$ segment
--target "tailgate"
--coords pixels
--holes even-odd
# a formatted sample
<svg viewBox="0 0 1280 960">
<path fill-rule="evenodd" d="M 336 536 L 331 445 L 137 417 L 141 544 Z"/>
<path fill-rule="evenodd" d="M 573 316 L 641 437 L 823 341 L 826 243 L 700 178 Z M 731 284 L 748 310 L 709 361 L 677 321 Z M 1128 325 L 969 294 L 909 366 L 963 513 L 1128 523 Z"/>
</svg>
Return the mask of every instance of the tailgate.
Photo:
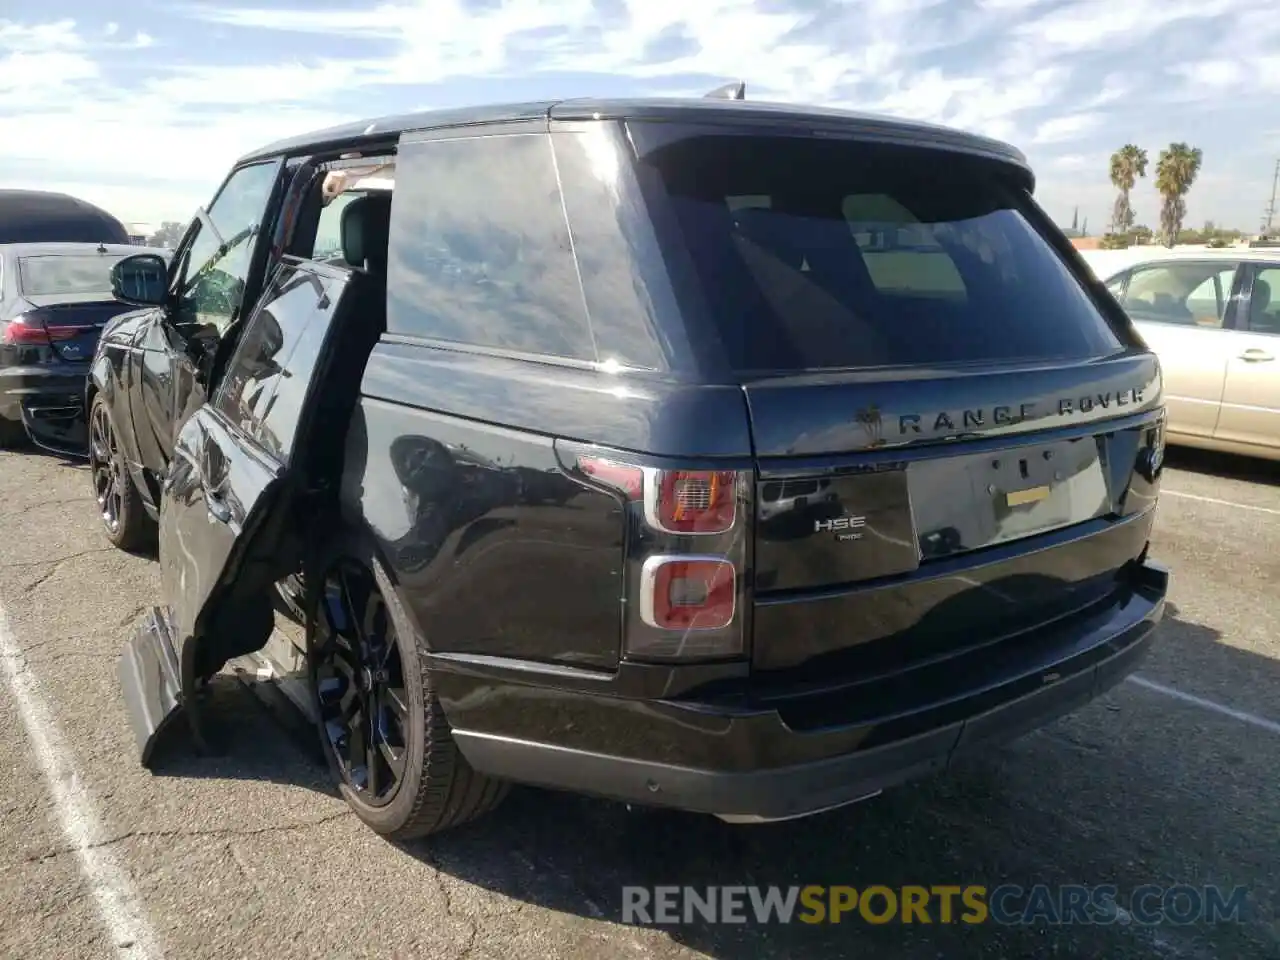
<svg viewBox="0 0 1280 960">
<path fill-rule="evenodd" d="M 946 376 L 917 374 L 890 380 L 862 375 L 783 378 L 745 386 L 758 450 L 754 659 L 762 669 L 789 667 L 929 626 L 932 644 L 949 632 L 972 637 L 1020 627 L 1086 601 L 1091 587 L 1102 587 L 1146 546 L 1146 534 L 1101 536 L 1154 503 L 1155 483 L 1143 475 L 1142 456 L 1152 447 L 1161 413 L 1158 366 L 1153 356 L 1129 355 L 1092 363 Z"/>
</svg>

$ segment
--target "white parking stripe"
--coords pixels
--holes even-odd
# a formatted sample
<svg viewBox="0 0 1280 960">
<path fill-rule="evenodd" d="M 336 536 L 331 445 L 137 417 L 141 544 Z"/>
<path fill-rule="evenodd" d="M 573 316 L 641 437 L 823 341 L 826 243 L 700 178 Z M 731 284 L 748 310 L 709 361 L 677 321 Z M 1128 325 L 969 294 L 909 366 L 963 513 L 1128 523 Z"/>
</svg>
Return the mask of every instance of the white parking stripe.
<svg viewBox="0 0 1280 960">
<path fill-rule="evenodd" d="M 0 656 L 5 678 L 31 742 L 36 759 L 48 784 L 63 834 L 73 850 L 100 917 L 119 957 L 131 960 L 149 960 L 160 957 L 159 941 L 152 929 L 124 871 L 106 849 L 95 846 L 105 839 L 92 799 L 78 773 L 64 739 L 17 642 L 12 635 L 6 613 L 0 605 Z"/>
<path fill-rule="evenodd" d="M 1280 516 L 1280 509 L 1249 504 L 1182 492 L 1162 489 L 1159 495 L 1177 497 L 1197 501 L 1232 507 Z"/>
<path fill-rule="evenodd" d="M 1130 682 L 1144 688 L 1202 708 L 1276 734 L 1280 734 L 1280 723 L 1203 698 L 1157 683 L 1139 675 L 1131 674 L 1126 679 Z"/>
</svg>

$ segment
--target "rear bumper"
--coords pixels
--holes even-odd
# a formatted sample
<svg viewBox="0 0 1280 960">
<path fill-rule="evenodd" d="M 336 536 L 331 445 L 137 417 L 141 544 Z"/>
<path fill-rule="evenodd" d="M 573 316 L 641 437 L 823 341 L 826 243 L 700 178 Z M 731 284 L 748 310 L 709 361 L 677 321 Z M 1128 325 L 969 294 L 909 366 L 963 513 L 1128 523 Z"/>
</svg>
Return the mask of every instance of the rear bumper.
<svg viewBox="0 0 1280 960">
<path fill-rule="evenodd" d="M 1132 589 L 1103 608 L 1045 629 L 1056 634 L 1026 657 L 1001 657 L 983 682 L 944 702 L 913 706 L 902 714 L 853 725 L 793 729 L 777 709 L 753 709 L 723 704 L 633 700 L 496 680 L 441 661 L 437 684 L 459 748 L 474 768 L 492 776 L 631 802 L 710 813 L 732 820 L 774 820 L 807 815 L 859 800 L 906 780 L 945 769 L 957 758 L 1031 731 L 1093 700 L 1133 671 L 1149 649 L 1164 608 L 1169 574 L 1160 566 L 1146 562 L 1134 569 Z M 911 732 L 886 740 L 884 731 L 890 727 Z"/>
<path fill-rule="evenodd" d="M 84 414 L 84 395 L 90 365 L 86 362 L 0 368 L 0 418 L 23 423 L 33 442 L 43 447 L 62 453 L 82 454 L 87 446 L 87 430 Z"/>
</svg>

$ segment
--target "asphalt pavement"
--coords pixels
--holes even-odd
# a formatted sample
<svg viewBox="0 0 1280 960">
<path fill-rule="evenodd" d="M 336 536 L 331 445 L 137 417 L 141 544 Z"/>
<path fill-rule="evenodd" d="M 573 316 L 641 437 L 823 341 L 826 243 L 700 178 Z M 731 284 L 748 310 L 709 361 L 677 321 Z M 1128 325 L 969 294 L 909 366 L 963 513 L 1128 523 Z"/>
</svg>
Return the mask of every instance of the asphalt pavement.
<svg viewBox="0 0 1280 960">
<path fill-rule="evenodd" d="M 1078 713 L 949 773 L 819 817 L 773 825 L 731 826 L 710 818 L 640 811 L 586 798 L 520 788 L 489 818 L 448 835 L 400 848 L 365 829 L 337 798 L 311 744 L 241 680 L 218 678 L 212 712 L 230 744 L 224 757 L 177 757 L 153 774 L 139 767 L 114 673 L 120 646 L 159 588 L 155 561 L 109 549 L 99 529 L 83 465 L 30 451 L 0 453 L 0 764 L 8 785 L 0 794 L 0 957 L 9 958 L 484 958 L 905 958 L 1280 958 L 1280 550 L 1280 469 L 1234 458 L 1174 454 L 1165 478 L 1153 554 L 1173 569 L 1170 612 L 1157 646 L 1134 679 Z M 1146 925 L 1123 913 L 1107 924 L 869 923 L 852 914 L 838 925 L 689 923 L 656 928 L 622 923 L 623 885 L 984 885 L 1004 885 L 1115 885 L 1120 896 L 1144 885 L 1245 888 L 1248 895 L 1236 920 Z"/>
</svg>

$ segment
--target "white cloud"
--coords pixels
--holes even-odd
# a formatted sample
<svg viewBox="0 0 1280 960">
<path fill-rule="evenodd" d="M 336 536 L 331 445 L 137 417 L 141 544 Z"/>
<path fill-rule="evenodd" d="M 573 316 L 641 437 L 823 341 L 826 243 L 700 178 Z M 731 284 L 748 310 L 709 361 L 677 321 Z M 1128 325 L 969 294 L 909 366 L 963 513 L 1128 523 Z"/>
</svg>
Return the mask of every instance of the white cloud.
<svg viewBox="0 0 1280 960">
<path fill-rule="evenodd" d="M 1096 113 L 1080 113 L 1078 114 L 1069 114 L 1046 121 L 1038 126 L 1032 139 L 1035 144 L 1048 144 L 1078 139 L 1080 135 L 1097 127 L 1101 119 L 1101 115 Z"/>
</svg>

